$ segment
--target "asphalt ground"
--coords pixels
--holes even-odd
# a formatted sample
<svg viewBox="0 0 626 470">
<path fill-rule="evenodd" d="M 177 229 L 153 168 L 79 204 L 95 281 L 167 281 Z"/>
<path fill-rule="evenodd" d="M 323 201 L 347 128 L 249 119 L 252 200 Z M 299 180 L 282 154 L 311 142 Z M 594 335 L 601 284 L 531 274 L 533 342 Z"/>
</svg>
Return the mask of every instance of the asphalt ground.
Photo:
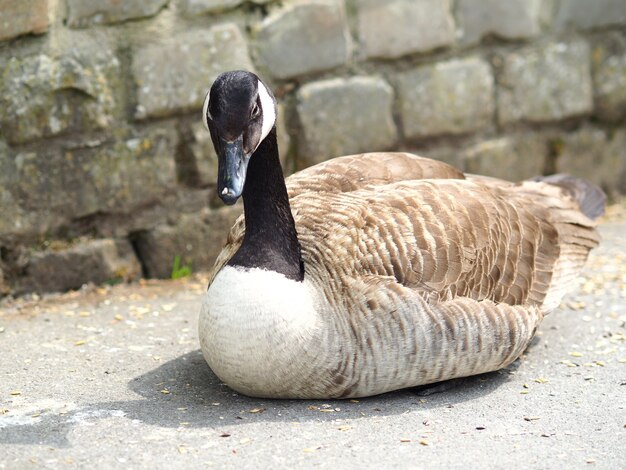
<svg viewBox="0 0 626 470">
<path fill-rule="evenodd" d="M 461 381 L 448 390 L 428 395 L 431 390 L 408 389 L 366 399 L 337 401 L 260 400 L 241 396 L 220 382 L 202 359 L 196 335 L 197 316 L 206 284 L 206 274 L 178 281 L 151 281 L 105 288 L 89 287 L 68 294 L 5 300 L 0 305 L 0 469 L 39 468 L 415 468 L 533 468 L 550 469 L 579 468 L 626 469 L 626 217 L 612 217 L 600 227 L 603 243 L 592 255 L 581 277 L 559 309 L 545 319 L 534 342 L 522 357 L 507 369 Z"/>
</svg>

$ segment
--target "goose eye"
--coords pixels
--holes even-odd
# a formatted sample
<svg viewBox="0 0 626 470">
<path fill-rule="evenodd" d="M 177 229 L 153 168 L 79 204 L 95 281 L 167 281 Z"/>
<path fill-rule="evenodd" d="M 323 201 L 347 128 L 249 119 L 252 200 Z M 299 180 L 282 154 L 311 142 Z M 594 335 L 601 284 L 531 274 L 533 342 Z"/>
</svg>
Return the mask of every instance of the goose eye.
<svg viewBox="0 0 626 470">
<path fill-rule="evenodd" d="M 260 114 L 260 109 L 258 105 L 258 104 L 255 103 L 252 109 L 251 114 L 251 118 L 253 119 L 257 118 Z"/>
</svg>

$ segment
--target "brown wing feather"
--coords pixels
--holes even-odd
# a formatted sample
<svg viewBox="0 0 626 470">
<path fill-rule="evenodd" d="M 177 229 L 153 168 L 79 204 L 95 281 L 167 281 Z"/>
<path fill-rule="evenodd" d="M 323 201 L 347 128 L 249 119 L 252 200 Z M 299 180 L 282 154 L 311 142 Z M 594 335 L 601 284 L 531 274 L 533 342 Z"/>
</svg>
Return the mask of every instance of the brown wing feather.
<svg viewBox="0 0 626 470">
<path fill-rule="evenodd" d="M 583 264 L 588 250 L 598 242 L 592 222 L 574 209 L 569 201 L 555 200 L 542 183 L 534 183 L 533 189 L 525 186 L 494 187 L 461 180 L 408 181 L 331 196 L 306 193 L 293 199 L 292 204 L 308 274 L 323 280 L 320 285 L 340 284 L 329 289 L 340 289 L 347 277 L 375 275 L 394 279 L 401 285 L 412 289 L 428 300 L 447 301 L 461 297 L 516 305 L 543 306 L 545 311 L 554 307 L 555 292 L 562 293 Z"/>
</svg>

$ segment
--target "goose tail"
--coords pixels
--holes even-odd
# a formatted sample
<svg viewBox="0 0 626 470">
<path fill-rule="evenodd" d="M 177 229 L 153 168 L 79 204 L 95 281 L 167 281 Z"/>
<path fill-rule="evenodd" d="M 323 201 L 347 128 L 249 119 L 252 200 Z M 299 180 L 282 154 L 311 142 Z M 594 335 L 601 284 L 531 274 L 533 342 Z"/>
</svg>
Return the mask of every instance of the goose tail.
<svg viewBox="0 0 626 470">
<path fill-rule="evenodd" d="M 607 198 L 603 190 L 598 186 L 586 180 L 566 174 L 554 174 L 547 176 L 541 176 L 533 178 L 532 181 L 547 183 L 558 187 L 565 191 L 572 199 L 576 201 L 581 211 L 588 217 L 594 221 L 604 214 Z"/>
</svg>

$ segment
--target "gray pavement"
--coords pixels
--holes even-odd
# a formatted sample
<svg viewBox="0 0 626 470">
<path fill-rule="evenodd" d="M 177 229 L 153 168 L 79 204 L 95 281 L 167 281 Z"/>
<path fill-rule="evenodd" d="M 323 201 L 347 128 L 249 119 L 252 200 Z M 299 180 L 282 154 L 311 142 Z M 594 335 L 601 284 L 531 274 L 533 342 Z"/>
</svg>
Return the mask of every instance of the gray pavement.
<svg viewBox="0 0 626 470">
<path fill-rule="evenodd" d="M 523 357 L 506 370 L 468 379 L 451 390 L 426 396 L 406 390 L 357 401 L 277 401 L 247 398 L 231 391 L 212 374 L 199 352 L 196 334 L 197 313 L 207 280 L 200 276 L 187 280 L 87 289 L 79 293 L 0 303 L 0 468 L 289 468 L 547 468 L 626 468 L 626 221 L 611 221 L 601 227 L 604 243 L 595 251 L 572 294 L 543 323 L 536 339 Z"/>
</svg>

